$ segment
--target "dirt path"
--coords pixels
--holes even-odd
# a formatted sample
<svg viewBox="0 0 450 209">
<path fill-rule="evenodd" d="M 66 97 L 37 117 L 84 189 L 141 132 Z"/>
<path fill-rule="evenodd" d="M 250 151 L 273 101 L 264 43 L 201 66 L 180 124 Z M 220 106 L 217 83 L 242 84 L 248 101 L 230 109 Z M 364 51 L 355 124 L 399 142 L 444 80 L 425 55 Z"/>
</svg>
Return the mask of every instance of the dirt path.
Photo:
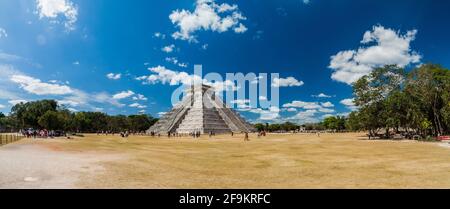
<svg viewBox="0 0 450 209">
<path fill-rule="evenodd" d="M 81 175 L 85 177 L 93 175 L 102 171 L 104 167 L 100 166 L 100 162 L 106 161 L 112 156 L 106 156 L 93 153 L 77 153 L 63 152 L 56 150 L 50 149 L 38 143 L 28 142 L 18 143 L 7 145 L 0 148 L 0 188 L 77 188 L 76 183 Z"/>
</svg>

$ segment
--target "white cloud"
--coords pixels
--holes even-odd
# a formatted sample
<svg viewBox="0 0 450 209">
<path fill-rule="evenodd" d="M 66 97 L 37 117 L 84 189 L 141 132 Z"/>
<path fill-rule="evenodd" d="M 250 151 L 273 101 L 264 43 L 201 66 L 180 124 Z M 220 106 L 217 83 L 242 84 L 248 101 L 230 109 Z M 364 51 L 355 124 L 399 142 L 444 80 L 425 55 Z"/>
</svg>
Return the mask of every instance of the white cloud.
<svg viewBox="0 0 450 209">
<path fill-rule="evenodd" d="M 195 9 L 193 12 L 186 10 L 175 10 L 168 16 L 174 25 L 180 30 L 172 34 L 172 38 L 184 40 L 196 41 L 195 32 L 201 30 L 209 30 L 220 33 L 228 31 L 229 29 L 233 29 L 237 33 L 244 33 L 247 29 L 240 21 L 246 19 L 239 10 L 237 5 L 230 5 L 226 3 L 218 4 L 213 0 L 196 0 Z"/>
<path fill-rule="evenodd" d="M 173 57 L 166 57 L 165 59 L 166 61 L 178 66 L 181 67 L 185 68 L 189 66 L 187 65 L 189 64 L 181 62 L 177 59 L 179 58 Z"/>
<path fill-rule="evenodd" d="M 80 62 L 79 61 L 75 61 L 71 64 L 76 65 L 80 65 Z"/>
<path fill-rule="evenodd" d="M 246 104 L 250 103 L 250 100 L 246 99 L 241 100 L 243 99 L 236 99 L 238 100 L 234 100 L 229 103 L 234 104 L 238 104 L 239 105 Z"/>
<path fill-rule="evenodd" d="M 273 106 L 268 109 L 264 109 L 258 108 L 244 110 L 242 111 L 247 111 L 256 114 L 260 114 L 259 120 L 265 121 L 269 121 L 274 120 L 280 118 L 280 116 L 279 114 L 281 110 L 277 107 Z"/>
<path fill-rule="evenodd" d="M 127 91 L 123 91 L 113 95 L 113 99 L 117 99 L 118 100 L 127 98 L 134 95 L 135 93 L 133 91 L 129 90 Z"/>
<path fill-rule="evenodd" d="M 161 117 L 167 113 L 168 112 L 159 112 L 157 113 L 159 117 Z"/>
<path fill-rule="evenodd" d="M 299 111 L 295 108 L 286 108 L 285 110 L 289 112 L 296 112 Z"/>
<path fill-rule="evenodd" d="M 335 110 L 331 108 L 335 106 L 330 102 L 321 103 L 317 102 L 312 102 L 296 101 L 292 101 L 292 102 L 284 104 L 282 107 L 288 111 L 293 112 L 293 107 L 294 109 L 298 108 L 306 110 L 314 110 L 314 113 L 330 113 L 335 112 Z M 311 112 L 312 111 L 308 112 L 311 113 Z"/>
<path fill-rule="evenodd" d="M 293 121 L 299 124 L 310 123 L 320 122 L 319 121 L 319 120 L 316 116 L 316 114 L 319 112 L 316 110 L 305 110 L 307 111 L 302 111 L 297 113 L 295 116 L 288 118 L 289 121 Z"/>
<path fill-rule="evenodd" d="M 148 100 L 145 96 L 141 94 L 137 94 L 137 95 L 132 97 L 133 100 L 140 101 L 147 101 Z"/>
<path fill-rule="evenodd" d="M 402 34 L 391 29 L 380 26 L 374 26 L 372 31 L 365 32 L 363 39 L 360 43 L 365 44 L 376 43 L 370 46 L 361 47 L 357 50 L 352 50 L 342 51 L 331 57 L 331 61 L 329 67 L 334 70 L 331 76 L 333 80 L 346 83 L 350 85 L 363 76 L 368 74 L 375 68 L 390 64 L 394 64 L 403 67 L 413 63 L 420 63 L 421 56 L 410 48 L 410 44 L 414 40 L 418 30 L 411 30 L 406 32 L 406 34 Z"/>
<path fill-rule="evenodd" d="M 161 82 L 159 83 L 165 84 L 167 83 L 171 85 L 171 86 L 175 85 L 179 85 L 180 83 L 185 84 L 190 84 L 193 80 L 192 81 L 192 76 L 185 72 L 179 72 L 168 69 L 163 66 L 156 66 L 158 67 L 153 67 L 148 69 L 155 74 L 152 74 L 148 76 L 142 76 L 137 78 L 137 80 L 145 81 L 143 82 L 146 84 L 155 84 Z M 201 78 L 196 78 L 199 79 Z"/>
<path fill-rule="evenodd" d="M 326 108 L 320 107 L 318 110 L 319 112 L 324 113 L 331 113 L 335 112 L 335 110 L 330 108 Z"/>
<path fill-rule="evenodd" d="M 303 81 L 299 81 L 293 77 L 289 77 L 287 78 L 274 78 L 272 84 L 273 87 L 289 87 L 300 86 L 304 85 L 304 83 Z"/>
<path fill-rule="evenodd" d="M 166 46 L 162 48 L 161 47 L 161 51 L 168 53 L 170 53 L 174 51 L 175 45 L 173 44 Z"/>
<path fill-rule="evenodd" d="M 101 92 L 101 93 L 94 94 L 93 96 L 89 97 L 88 96 L 89 100 L 92 100 L 99 103 L 108 103 L 114 106 L 119 107 L 123 107 L 126 105 L 121 103 L 118 100 L 129 97 L 130 96 L 125 96 L 130 93 L 128 92 L 123 92 L 116 94 L 112 96 L 111 95 L 105 92 Z M 94 109 L 97 107 L 93 107 Z M 112 100 L 111 98 L 112 97 Z"/>
<path fill-rule="evenodd" d="M 235 33 L 244 33 L 248 30 L 246 26 L 241 23 L 240 22 L 239 27 L 234 28 Z"/>
<path fill-rule="evenodd" d="M 302 0 L 304 4 L 309 4 L 310 2 L 310 0 Z"/>
<path fill-rule="evenodd" d="M 292 102 L 284 104 L 283 107 L 286 108 L 292 107 L 297 108 L 312 109 L 316 109 L 322 107 L 316 102 L 312 102 L 296 101 L 292 101 Z"/>
<path fill-rule="evenodd" d="M 12 75 L 10 78 L 11 81 L 15 83 L 19 84 L 20 88 L 21 88 L 30 93 L 38 95 L 64 95 L 73 93 L 73 91 L 69 86 L 56 84 L 47 83 L 43 82 L 40 80 L 29 76 L 23 75 Z"/>
<path fill-rule="evenodd" d="M 37 11 L 39 15 L 40 19 L 45 18 L 51 19 L 53 23 L 54 22 L 59 22 L 58 17 L 63 16 L 65 17 L 64 25 L 66 29 L 70 31 L 75 29 L 74 25 L 77 21 L 78 11 L 77 7 L 74 3 L 69 0 L 36 0 L 37 4 Z"/>
<path fill-rule="evenodd" d="M 118 74 L 110 73 L 106 75 L 107 78 L 113 80 L 119 80 L 120 79 L 122 75 L 120 73 Z"/>
<path fill-rule="evenodd" d="M 142 81 L 143 84 L 155 84 L 159 83 L 164 84 L 168 84 L 172 86 L 183 84 L 186 85 L 191 85 L 195 83 L 202 83 L 206 85 L 212 86 L 217 92 L 224 91 L 236 91 L 238 88 L 235 83 L 229 80 L 224 81 L 220 82 L 211 82 L 201 78 L 196 75 L 191 75 L 186 72 L 181 72 L 170 70 L 163 66 L 159 66 L 155 67 L 148 68 L 153 74 L 146 76 L 141 76 L 136 78 L 136 80 Z"/>
<path fill-rule="evenodd" d="M 76 107 L 80 105 L 80 103 L 76 101 L 72 100 L 58 100 L 58 104 L 67 106 Z"/>
<path fill-rule="evenodd" d="M 165 39 L 166 35 L 159 32 L 155 32 L 154 35 L 155 38 Z"/>
<path fill-rule="evenodd" d="M 77 107 L 85 109 L 90 109 L 94 110 L 96 108 L 93 104 L 109 104 L 118 107 L 122 107 L 126 105 L 120 103 L 109 94 L 104 92 L 100 93 L 90 92 L 86 92 L 67 86 L 68 82 L 64 82 L 56 80 L 52 80 L 47 82 L 43 82 L 40 80 L 26 75 L 20 71 L 9 65 L 0 65 L 0 89 L 0 98 L 6 99 L 10 101 L 9 104 L 15 104 L 21 101 L 27 102 L 26 101 L 27 97 L 17 90 L 23 89 L 28 93 L 43 96 L 43 98 L 50 98 L 55 99 L 62 104 L 72 107 Z"/>
<path fill-rule="evenodd" d="M 353 98 L 348 98 L 350 99 L 344 99 L 340 101 L 340 103 L 347 107 L 347 108 L 351 110 L 355 110 L 359 108 L 355 105 L 354 100 Z"/>
<path fill-rule="evenodd" d="M 322 106 L 327 108 L 331 107 L 335 107 L 333 106 L 335 105 L 330 102 L 325 102 L 320 104 L 322 105 Z"/>
<path fill-rule="evenodd" d="M 203 50 L 206 50 L 207 49 L 209 45 L 207 44 L 203 44 L 202 47 Z"/>
<path fill-rule="evenodd" d="M 323 98 L 331 98 L 332 96 L 327 95 L 323 93 L 321 93 L 317 95 L 312 95 L 312 97 Z"/>
<path fill-rule="evenodd" d="M 8 36 L 8 35 L 5 29 L 4 29 L 0 27 L 0 38 L 4 38 L 2 37 L 7 38 Z"/>
<path fill-rule="evenodd" d="M 0 104 L 0 109 L 2 109 L 6 107 L 5 105 Z"/>
<path fill-rule="evenodd" d="M 17 55 L 5 53 L 0 51 L 0 60 L 7 62 L 23 61 L 27 61 L 25 59 Z"/>
<path fill-rule="evenodd" d="M 147 108 L 147 106 L 139 104 L 140 103 L 132 103 L 134 104 L 130 104 L 129 107 L 138 108 L 139 109 L 143 109 Z"/>
</svg>

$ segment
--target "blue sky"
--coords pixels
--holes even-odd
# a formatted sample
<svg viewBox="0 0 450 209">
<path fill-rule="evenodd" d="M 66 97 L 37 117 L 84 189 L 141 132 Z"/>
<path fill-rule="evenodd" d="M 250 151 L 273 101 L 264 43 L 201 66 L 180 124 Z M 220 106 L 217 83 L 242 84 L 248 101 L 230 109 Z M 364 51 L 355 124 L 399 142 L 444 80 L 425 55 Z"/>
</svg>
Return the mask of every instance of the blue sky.
<svg viewBox="0 0 450 209">
<path fill-rule="evenodd" d="M 450 5 L 449 1 L 379 0 L 375 1 L 287 0 L 268 1 L 250 0 L 235 1 L 231 0 L 160 0 L 144 1 L 94 0 L 0 0 L 0 112 L 8 112 L 13 104 L 20 101 L 29 101 L 46 98 L 56 99 L 74 111 L 100 111 L 112 114 L 126 114 L 147 113 L 155 116 L 170 109 L 172 92 L 192 73 L 194 64 L 202 64 L 204 73 L 215 72 L 222 74 L 235 72 L 250 73 L 280 73 L 280 107 L 268 109 L 240 109 L 241 114 L 253 122 L 270 122 L 291 121 L 301 123 L 317 121 L 328 115 L 344 115 L 356 108 L 352 104 L 351 83 L 375 67 L 387 64 L 397 64 L 409 68 L 428 62 L 438 63 L 450 67 L 449 14 Z M 235 102 L 245 106 L 245 101 Z"/>
</svg>

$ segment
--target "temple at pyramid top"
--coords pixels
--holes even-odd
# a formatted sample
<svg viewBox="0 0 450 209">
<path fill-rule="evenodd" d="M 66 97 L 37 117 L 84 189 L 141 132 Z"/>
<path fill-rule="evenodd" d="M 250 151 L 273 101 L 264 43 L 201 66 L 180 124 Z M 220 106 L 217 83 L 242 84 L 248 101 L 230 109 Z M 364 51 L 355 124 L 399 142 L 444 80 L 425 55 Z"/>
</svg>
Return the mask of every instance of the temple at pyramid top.
<svg viewBox="0 0 450 209">
<path fill-rule="evenodd" d="M 173 109 L 161 117 L 159 121 L 155 124 L 147 131 L 148 133 L 163 134 L 174 133 L 187 134 L 196 132 L 222 134 L 234 132 L 234 133 L 255 132 L 255 128 L 236 112 L 230 108 L 218 97 L 216 97 L 213 87 L 206 85 L 194 85 L 187 89 L 186 88 L 186 93 L 181 102 L 173 107 Z"/>
</svg>

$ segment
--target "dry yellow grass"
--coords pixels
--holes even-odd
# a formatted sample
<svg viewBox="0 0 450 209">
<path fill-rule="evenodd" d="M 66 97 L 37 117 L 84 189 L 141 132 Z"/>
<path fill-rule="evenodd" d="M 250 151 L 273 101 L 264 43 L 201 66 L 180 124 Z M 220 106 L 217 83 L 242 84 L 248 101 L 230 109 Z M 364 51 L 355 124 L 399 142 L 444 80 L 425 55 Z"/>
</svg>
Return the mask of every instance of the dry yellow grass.
<svg viewBox="0 0 450 209">
<path fill-rule="evenodd" d="M 251 134 L 251 142 L 243 142 L 243 135 L 228 136 L 216 136 L 210 139 L 206 135 L 199 140 L 188 138 L 155 138 L 144 136 L 133 136 L 125 140 L 117 136 L 103 136 L 91 135 L 71 141 L 67 140 L 40 142 L 45 146 L 57 151 L 82 153 L 95 151 L 98 155 L 107 154 L 117 154 L 121 156 L 119 160 L 101 162 L 105 170 L 99 173 L 82 176 L 77 186 L 84 188 L 450 188 L 450 149 L 431 143 L 408 141 L 371 141 L 361 138 L 362 133 L 353 134 L 323 134 L 319 137 L 313 134 L 275 134 L 259 138 Z"/>
</svg>

